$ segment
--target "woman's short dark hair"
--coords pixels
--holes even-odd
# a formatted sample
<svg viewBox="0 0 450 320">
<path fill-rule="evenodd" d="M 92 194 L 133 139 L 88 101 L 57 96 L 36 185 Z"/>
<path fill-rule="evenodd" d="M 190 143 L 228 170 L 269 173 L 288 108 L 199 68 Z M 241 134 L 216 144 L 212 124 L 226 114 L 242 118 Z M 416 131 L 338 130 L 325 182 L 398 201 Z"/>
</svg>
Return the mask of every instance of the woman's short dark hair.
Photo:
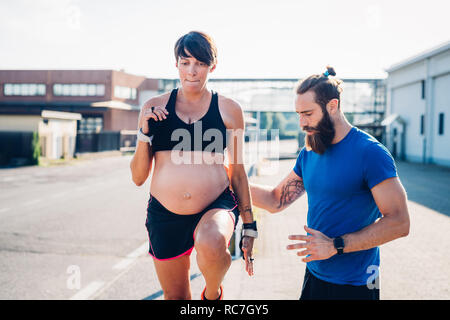
<svg viewBox="0 0 450 320">
<path fill-rule="evenodd" d="M 338 107 L 340 107 L 340 94 L 342 91 L 341 85 L 342 81 L 338 79 L 332 79 L 328 77 L 337 75 L 333 67 L 327 66 L 327 71 L 320 75 L 313 75 L 299 82 L 296 88 L 296 94 L 303 94 L 311 90 L 315 93 L 315 99 L 316 103 L 320 105 L 324 110 L 328 102 L 333 99 L 338 99 L 339 101 Z"/>
<path fill-rule="evenodd" d="M 202 32 L 196 31 L 191 31 L 178 39 L 175 45 L 174 51 L 176 61 L 180 57 L 184 58 L 193 57 L 209 66 L 213 65 L 217 63 L 217 49 L 215 44 L 212 38 L 208 35 Z"/>
</svg>

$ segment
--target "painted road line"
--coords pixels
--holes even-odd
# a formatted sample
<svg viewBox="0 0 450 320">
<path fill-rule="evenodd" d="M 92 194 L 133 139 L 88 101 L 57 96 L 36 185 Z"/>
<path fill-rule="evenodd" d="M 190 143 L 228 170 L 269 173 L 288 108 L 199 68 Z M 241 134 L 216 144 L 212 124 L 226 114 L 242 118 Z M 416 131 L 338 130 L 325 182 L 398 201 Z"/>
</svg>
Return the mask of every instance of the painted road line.
<svg viewBox="0 0 450 320">
<path fill-rule="evenodd" d="M 136 260 L 134 259 L 129 258 L 125 258 L 121 260 L 118 263 L 113 266 L 113 269 L 118 270 L 124 269 L 128 267 L 130 265 Z"/>
<path fill-rule="evenodd" d="M 140 247 L 136 249 L 128 255 L 126 256 L 129 258 L 136 258 L 143 255 L 147 253 L 149 244 L 146 240 Z"/>
<path fill-rule="evenodd" d="M 1 208 L 0 210 L 0 214 L 8 211 L 12 209 L 10 208 Z"/>
<path fill-rule="evenodd" d="M 95 294 L 91 296 L 91 300 L 101 296 L 105 292 L 118 280 L 129 271 L 130 265 L 137 260 L 137 258 L 144 254 L 148 251 L 148 242 L 147 241 L 128 255 L 113 267 L 115 269 L 122 269 L 116 277 L 96 291 Z"/>
<path fill-rule="evenodd" d="M 112 268 L 115 269 L 120 269 L 122 270 L 113 280 L 108 283 L 97 281 L 92 282 L 87 286 L 72 297 L 70 300 L 83 300 L 94 299 L 101 294 L 120 278 L 126 272 L 127 272 L 126 268 L 132 264 L 135 260 L 146 253 L 148 249 L 148 242 L 145 242 L 139 247 L 130 253 L 123 259 Z"/>
<path fill-rule="evenodd" d="M 129 254 L 123 259 L 113 266 L 113 269 L 118 270 L 127 268 L 135 260 L 139 257 L 146 254 L 148 250 L 148 242 L 146 242 Z"/>
<path fill-rule="evenodd" d="M 101 288 L 104 286 L 104 282 L 96 281 L 89 283 L 85 288 L 84 288 L 80 290 L 80 291 L 70 298 L 70 300 L 87 300 L 92 296 Z"/>
</svg>

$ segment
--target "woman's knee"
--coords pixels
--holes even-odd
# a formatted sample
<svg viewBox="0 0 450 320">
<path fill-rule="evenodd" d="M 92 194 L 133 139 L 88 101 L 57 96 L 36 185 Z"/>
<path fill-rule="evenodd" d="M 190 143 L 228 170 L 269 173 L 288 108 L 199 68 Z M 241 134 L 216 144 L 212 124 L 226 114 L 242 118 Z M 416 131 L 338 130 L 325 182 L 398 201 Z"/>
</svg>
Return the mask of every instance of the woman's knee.
<svg viewBox="0 0 450 320">
<path fill-rule="evenodd" d="M 228 253 L 227 248 L 227 241 L 226 236 L 220 233 L 208 232 L 206 234 L 198 233 L 195 242 L 195 247 L 197 254 L 210 259 L 218 259 L 222 257 Z"/>
</svg>

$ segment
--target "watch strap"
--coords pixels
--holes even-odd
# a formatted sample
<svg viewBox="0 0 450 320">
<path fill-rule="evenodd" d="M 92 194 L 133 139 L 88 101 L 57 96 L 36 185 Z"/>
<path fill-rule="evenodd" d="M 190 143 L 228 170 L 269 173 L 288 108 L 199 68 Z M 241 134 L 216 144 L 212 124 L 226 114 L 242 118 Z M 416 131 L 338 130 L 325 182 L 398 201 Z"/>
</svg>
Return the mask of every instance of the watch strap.
<svg viewBox="0 0 450 320">
<path fill-rule="evenodd" d="M 141 127 L 138 131 L 137 135 L 137 139 L 140 141 L 149 143 L 151 147 L 152 143 L 153 136 L 150 137 L 142 132 L 142 128 Z"/>
<path fill-rule="evenodd" d="M 257 226 L 256 221 L 254 221 L 250 223 L 243 223 L 243 229 L 248 229 L 252 230 L 257 231 Z"/>
<path fill-rule="evenodd" d="M 257 238 L 258 236 L 258 232 L 255 230 L 247 229 L 243 229 L 242 236 L 246 236 L 254 238 Z"/>
<path fill-rule="evenodd" d="M 343 250 L 345 246 L 343 238 L 339 236 L 340 237 L 336 237 L 333 241 L 334 246 L 337 251 L 338 256 L 339 255 L 342 255 L 344 253 Z"/>
</svg>

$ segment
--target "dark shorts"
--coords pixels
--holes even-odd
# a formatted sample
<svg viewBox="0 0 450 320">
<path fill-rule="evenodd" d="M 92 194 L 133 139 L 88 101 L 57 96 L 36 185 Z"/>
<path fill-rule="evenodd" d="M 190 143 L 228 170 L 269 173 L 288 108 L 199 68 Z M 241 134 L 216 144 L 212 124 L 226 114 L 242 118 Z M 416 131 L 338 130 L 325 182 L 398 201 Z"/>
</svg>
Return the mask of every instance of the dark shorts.
<svg viewBox="0 0 450 320">
<path fill-rule="evenodd" d="M 236 227 L 239 216 L 238 204 L 234 193 L 227 187 L 221 195 L 207 207 L 197 214 L 185 215 L 176 214 L 168 210 L 155 198 L 151 194 L 148 204 L 146 226 L 149 238 L 149 254 L 159 260 L 167 260 L 176 258 L 183 255 L 189 255 L 194 247 L 194 232 L 197 225 L 204 214 L 208 211 L 215 208 L 226 209 L 234 221 L 234 227 Z"/>
<path fill-rule="evenodd" d="M 361 286 L 343 285 L 336 284 L 324 281 L 316 277 L 306 268 L 303 286 L 300 300 L 379 300 L 379 289 L 375 288 L 371 289 L 366 285 Z"/>
</svg>

